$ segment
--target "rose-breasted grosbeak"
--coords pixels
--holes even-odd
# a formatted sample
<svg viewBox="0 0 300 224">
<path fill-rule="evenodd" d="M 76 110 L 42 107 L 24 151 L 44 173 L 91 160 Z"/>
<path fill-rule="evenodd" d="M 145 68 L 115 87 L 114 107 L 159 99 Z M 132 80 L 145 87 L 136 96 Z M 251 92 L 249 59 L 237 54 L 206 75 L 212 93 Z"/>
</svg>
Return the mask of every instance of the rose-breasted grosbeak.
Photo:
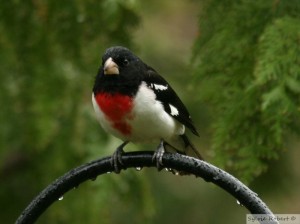
<svg viewBox="0 0 300 224">
<path fill-rule="evenodd" d="M 108 132 L 124 141 L 115 152 L 112 158 L 112 163 L 115 167 L 115 171 L 119 172 L 118 165 L 122 164 L 121 155 L 124 152 L 123 147 L 129 142 L 142 142 L 155 140 L 161 141 L 153 157 L 156 160 L 158 169 L 162 163 L 162 157 L 165 151 L 165 147 L 169 146 L 178 152 L 185 154 L 190 150 L 199 158 L 203 159 L 199 153 L 191 143 L 185 134 L 185 127 L 189 128 L 191 132 L 198 136 L 198 133 L 185 106 L 165 79 L 158 74 L 155 70 L 147 65 L 139 58 L 126 48 L 117 46 L 106 49 L 102 59 L 102 64 L 98 72 L 93 89 L 92 101 L 96 115 L 103 129 Z"/>
</svg>

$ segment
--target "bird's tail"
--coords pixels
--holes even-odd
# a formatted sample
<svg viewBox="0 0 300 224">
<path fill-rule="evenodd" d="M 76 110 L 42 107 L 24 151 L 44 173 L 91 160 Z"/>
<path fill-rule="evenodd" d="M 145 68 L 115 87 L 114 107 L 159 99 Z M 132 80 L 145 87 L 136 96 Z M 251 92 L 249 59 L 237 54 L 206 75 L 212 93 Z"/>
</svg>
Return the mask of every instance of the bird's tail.
<svg viewBox="0 0 300 224">
<path fill-rule="evenodd" d="M 188 138 L 185 134 L 179 136 L 182 138 L 182 139 L 184 143 L 185 147 L 184 153 L 188 155 L 192 155 L 192 156 L 196 157 L 201 160 L 204 160 L 200 153 L 199 152 L 196 148 Z"/>
<path fill-rule="evenodd" d="M 167 144 L 167 146 L 169 146 L 174 150 L 181 154 L 192 156 L 201 160 L 204 160 L 200 153 L 188 138 L 185 134 L 184 134 L 176 137 L 177 138 L 170 139 L 166 142 Z"/>
</svg>

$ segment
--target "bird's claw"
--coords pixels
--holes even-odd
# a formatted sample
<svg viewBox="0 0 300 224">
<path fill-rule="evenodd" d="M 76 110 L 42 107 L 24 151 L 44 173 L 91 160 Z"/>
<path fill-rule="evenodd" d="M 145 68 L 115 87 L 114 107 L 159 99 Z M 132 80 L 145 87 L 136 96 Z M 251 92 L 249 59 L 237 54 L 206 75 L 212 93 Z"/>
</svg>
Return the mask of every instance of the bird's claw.
<svg viewBox="0 0 300 224">
<path fill-rule="evenodd" d="M 153 163 L 156 159 L 156 166 L 159 171 L 162 170 L 163 166 L 162 158 L 165 152 L 164 144 L 162 140 L 158 147 L 156 151 L 154 153 L 152 159 Z"/>
<path fill-rule="evenodd" d="M 129 142 L 125 142 L 121 144 L 116 150 L 113 154 L 111 158 L 111 164 L 114 168 L 115 173 L 120 173 L 121 169 L 121 168 L 124 164 L 122 160 L 122 155 L 124 152 L 123 147 Z"/>
</svg>

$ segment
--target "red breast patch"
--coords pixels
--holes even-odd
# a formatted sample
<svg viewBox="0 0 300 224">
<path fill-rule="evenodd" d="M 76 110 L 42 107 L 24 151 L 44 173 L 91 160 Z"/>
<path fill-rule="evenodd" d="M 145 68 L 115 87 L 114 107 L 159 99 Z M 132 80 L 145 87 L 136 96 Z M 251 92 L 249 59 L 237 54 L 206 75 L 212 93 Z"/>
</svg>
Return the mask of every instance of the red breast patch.
<svg viewBox="0 0 300 224">
<path fill-rule="evenodd" d="M 131 118 L 131 114 L 130 113 L 133 107 L 132 98 L 129 96 L 118 94 L 98 93 L 95 97 L 97 103 L 101 110 L 112 123 L 114 128 L 118 130 L 123 134 L 128 136 L 131 132 L 131 128 L 129 125 L 126 121 L 126 119 L 130 119 Z"/>
</svg>

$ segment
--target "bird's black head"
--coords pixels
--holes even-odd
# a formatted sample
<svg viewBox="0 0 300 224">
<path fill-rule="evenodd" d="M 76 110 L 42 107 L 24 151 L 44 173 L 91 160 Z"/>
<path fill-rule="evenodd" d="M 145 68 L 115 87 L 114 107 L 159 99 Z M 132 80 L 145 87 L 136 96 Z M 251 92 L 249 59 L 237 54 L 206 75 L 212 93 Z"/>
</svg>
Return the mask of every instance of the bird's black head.
<svg viewBox="0 0 300 224">
<path fill-rule="evenodd" d="M 103 74 L 108 76 L 109 75 L 122 75 L 120 76 L 129 75 L 138 70 L 142 64 L 140 59 L 136 56 L 128 49 L 124 47 L 118 46 L 114 46 L 116 47 L 111 47 L 106 50 L 102 58 L 102 64 Z"/>
<path fill-rule="evenodd" d="M 143 62 L 128 49 L 124 47 L 119 46 L 115 46 L 107 49 L 104 54 L 102 58 L 102 63 L 97 75 L 94 87 L 94 92 L 104 91 L 115 92 L 120 91 L 126 94 L 133 95 L 137 89 L 141 81 L 142 74 L 141 73 L 144 69 L 145 66 Z M 130 91 L 130 93 L 127 92 Z"/>
</svg>

